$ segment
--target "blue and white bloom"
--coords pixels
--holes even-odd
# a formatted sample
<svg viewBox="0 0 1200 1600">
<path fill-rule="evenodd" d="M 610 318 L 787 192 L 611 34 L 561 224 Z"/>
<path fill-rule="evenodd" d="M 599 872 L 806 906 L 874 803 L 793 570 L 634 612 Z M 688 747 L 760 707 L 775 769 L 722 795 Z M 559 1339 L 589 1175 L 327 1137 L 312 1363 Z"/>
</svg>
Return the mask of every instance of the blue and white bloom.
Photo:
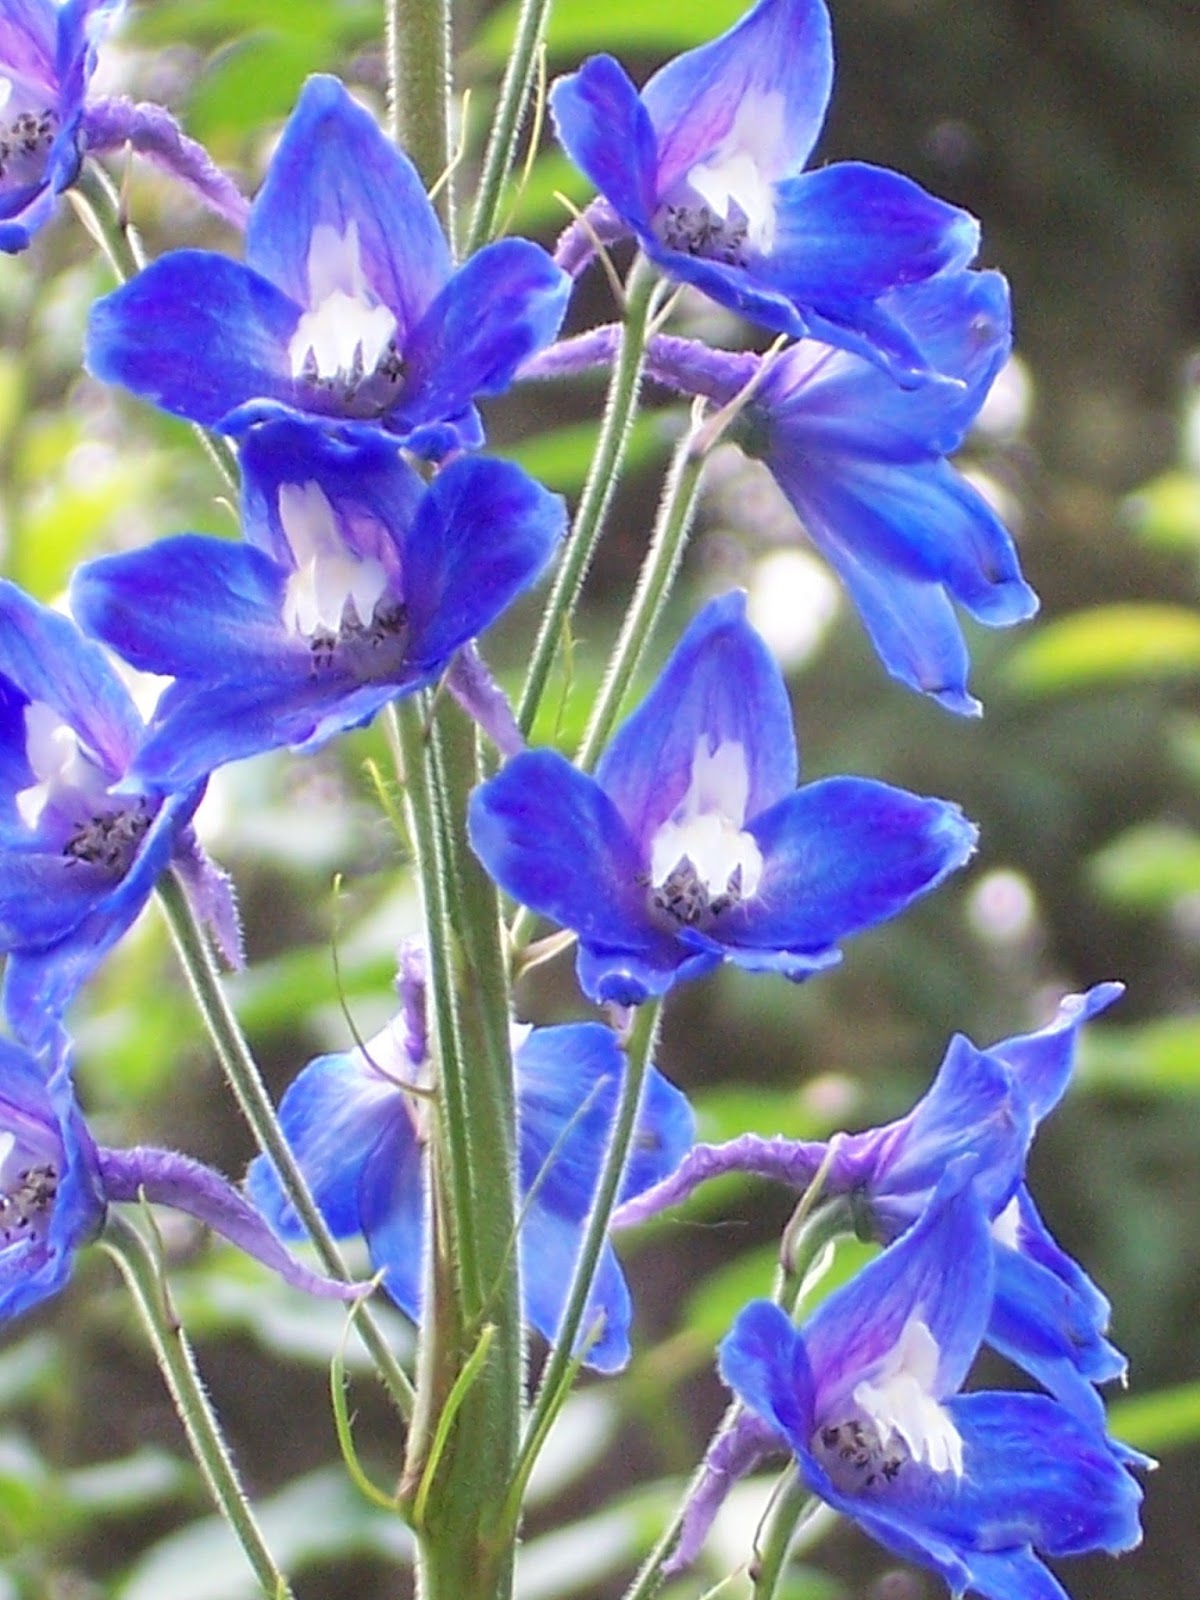
<svg viewBox="0 0 1200 1600">
<path fill-rule="evenodd" d="M 0 9 L 0 249 L 11 254 L 26 248 L 34 232 L 48 220 L 58 195 L 74 181 L 81 161 L 80 126 L 86 92 L 95 66 L 97 42 L 123 5 L 123 0 L 5 0 Z"/>
<path fill-rule="evenodd" d="M 919 1223 L 822 1304 L 799 1332 L 777 1306 L 760 1301 L 745 1308 L 720 1350 L 721 1372 L 727 1383 L 794 1453 L 801 1478 L 814 1494 L 855 1521 L 888 1550 L 939 1573 L 956 1597 L 968 1590 L 994 1600 L 1065 1600 L 1065 1592 L 1040 1559 L 1127 1550 L 1138 1544 L 1140 1489 L 1125 1465 L 1133 1456 L 1096 1426 L 1044 1394 L 960 1391 L 988 1322 L 993 1294 L 988 1218 L 968 1179 L 970 1161 L 952 1166 Z"/>
<path fill-rule="evenodd" d="M 1107 1338 L 1110 1304 L 1082 1269 L 1049 1235 L 1030 1196 L 1024 1170 L 1038 1125 L 1060 1100 L 1069 1082 L 1082 1026 L 1121 996 L 1123 986 L 1110 982 L 1063 999 L 1055 1015 L 1043 1028 L 980 1049 L 960 1034 L 951 1041 L 931 1088 L 905 1117 L 884 1126 L 838 1136 L 834 1144 L 745 1135 L 721 1145 L 696 1145 L 667 1180 L 624 1205 L 613 1219 L 618 1228 L 637 1224 L 686 1199 L 700 1184 L 727 1172 L 748 1172 L 804 1191 L 820 1170 L 824 1198 L 848 1198 L 854 1226 L 863 1238 L 890 1245 L 921 1218 L 931 1201 L 942 1174 L 953 1160 L 969 1155 L 975 1163 L 974 1186 L 987 1215 L 994 1268 L 994 1297 L 985 1341 L 1087 1418 L 1102 1409 L 1095 1385 L 1124 1376 L 1126 1360 Z"/>
<path fill-rule="evenodd" d="M 97 644 L 84 638 L 70 620 L 40 605 L 13 584 L 0 582 L 0 950 L 8 954 L 3 998 L 12 1029 L 28 1043 L 37 1043 L 49 1019 L 60 1019 L 79 988 L 140 912 L 162 871 L 175 862 L 195 882 L 202 859 L 188 824 L 203 794 L 203 784 L 181 785 L 153 797 L 132 795 L 123 787 L 146 729 L 131 697 Z M 224 927 L 236 923 L 217 874 L 207 874 L 205 914 Z"/>
<path fill-rule="evenodd" d="M 330 1229 L 339 1237 L 362 1233 L 388 1295 L 414 1320 L 419 1316 L 428 1226 L 426 1147 L 429 1101 L 410 1091 L 429 1087 L 422 1045 L 402 1014 L 362 1048 L 317 1058 L 306 1066 L 285 1094 L 279 1110 L 281 1124 Z M 613 1032 L 598 1024 L 586 1023 L 515 1031 L 520 1193 L 525 1200 L 519 1236 L 524 1316 L 544 1337 L 553 1342 L 565 1304 L 580 1243 L 612 1125 L 624 1061 Z M 622 1191 L 623 1198 L 639 1193 L 673 1169 L 692 1141 L 692 1113 L 683 1095 L 652 1069 Z M 596 1370 L 615 1371 L 629 1360 L 630 1296 L 614 1251 L 606 1243 L 583 1322 L 584 1338 L 599 1327 L 585 1363 Z M 272 1167 L 261 1156 L 252 1164 L 247 1182 L 253 1200 L 285 1239 L 303 1236 Z"/>
<path fill-rule="evenodd" d="M 538 245 L 515 238 L 491 243 L 454 271 L 444 234 L 415 169 L 335 78 L 308 79 L 249 215 L 245 266 L 209 251 L 171 251 L 93 308 L 87 354 L 89 370 L 182 417 L 236 433 L 266 415 L 298 411 L 329 419 L 351 434 L 380 426 L 431 457 L 482 441 L 474 399 L 504 391 L 520 363 L 555 336 L 566 307 L 570 282 Z"/>
<path fill-rule="evenodd" d="M 0 1320 L 17 1315 L 63 1289 L 71 1272 L 76 1251 L 100 1233 L 110 1203 L 148 1201 L 169 1205 L 208 1225 L 299 1288 L 321 1296 L 348 1299 L 361 1294 L 366 1286 L 331 1282 L 296 1262 L 281 1246 L 263 1219 L 220 1174 L 189 1157 L 159 1149 L 110 1150 L 95 1144 L 76 1101 L 71 1077 L 68 1041 L 61 1029 L 50 1029 L 37 1056 L 6 1040 L 0 1040 Z"/>
<path fill-rule="evenodd" d="M 968 214 L 930 196 L 912 181 L 888 170 L 847 162 L 804 171 L 825 116 L 834 74 L 830 24 L 824 0 L 761 0 L 740 22 L 717 40 L 677 57 L 653 76 L 639 95 L 623 69 L 611 56 L 592 57 L 577 73 L 556 83 L 549 97 L 559 138 L 576 165 L 595 183 L 617 219 L 666 274 L 692 284 L 752 321 L 797 337 L 809 333 L 883 363 L 903 379 L 926 369 L 922 352 L 885 303 L 888 292 L 970 262 L 978 245 L 978 226 Z"/>
<path fill-rule="evenodd" d="M 583 991 L 594 1000 L 633 1004 L 665 991 L 678 979 L 699 976 L 726 959 L 753 970 L 774 970 L 798 980 L 838 960 L 837 940 L 895 915 L 967 860 L 977 832 L 954 805 L 862 779 L 840 776 L 797 788 L 798 757 L 786 685 L 767 648 L 745 620 L 745 595 L 734 593 L 710 603 L 692 622 L 644 703 L 619 729 L 591 778 L 551 750 L 520 753 L 474 795 L 468 815 L 472 844 L 494 880 L 515 899 L 579 934 L 577 969 Z"/>
<path fill-rule="evenodd" d="M 195 782 L 222 763 L 284 745 L 310 751 L 339 732 L 369 721 L 386 702 L 436 680 L 459 648 L 482 631 L 546 567 L 565 526 L 563 504 L 513 464 L 471 457 L 452 462 L 427 486 L 383 435 L 346 444 L 294 418 L 252 428 L 242 445 L 244 543 L 188 534 L 86 565 L 76 574 L 71 601 L 83 624 L 139 668 L 176 678 L 163 695 L 133 772 L 151 790 Z"/>
<path fill-rule="evenodd" d="M 999 273 L 952 272 L 889 297 L 897 315 L 938 375 L 902 389 L 873 363 L 815 340 L 803 340 L 771 363 L 741 422 L 741 442 L 750 453 L 761 456 L 787 496 L 813 543 L 842 578 L 882 662 L 893 677 L 959 713 L 978 714 L 979 704 L 966 690 L 969 660 L 954 604 L 988 626 L 1008 626 L 1033 616 L 1039 602 L 1022 577 L 1012 538 L 986 500 L 945 459 L 960 446 L 1010 348 L 1008 288 Z"/>
</svg>

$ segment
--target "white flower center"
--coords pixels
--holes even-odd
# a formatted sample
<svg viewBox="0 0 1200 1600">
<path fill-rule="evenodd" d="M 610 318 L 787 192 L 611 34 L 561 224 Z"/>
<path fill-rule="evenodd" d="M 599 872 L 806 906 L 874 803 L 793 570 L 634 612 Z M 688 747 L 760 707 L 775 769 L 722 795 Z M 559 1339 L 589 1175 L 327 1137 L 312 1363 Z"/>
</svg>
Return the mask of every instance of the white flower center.
<svg viewBox="0 0 1200 1600">
<path fill-rule="evenodd" d="M 883 1446 L 899 1438 L 913 1460 L 923 1462 L 937 1473 L 952 1471 L 957 1478 L 963 1475 L 963 1443 L 952 1419 L 934 1396 L 940 1351 L 928 1327 L 916 1317 L 907 1322 L 898 1341 L 870 1378 L 860 1382 L 853 1390 L 853 1401 L 873 1425 Z"/>
<path fill-rule="evenodd" d="M 282 528 L 295 559 L 296 569 L 287 580 L 282 616 L 286 630 L 310 641 L 319 636 L 337 638 L 346 621 L 364 628 L 370 623 L 387 587 L 387 574 L 380 560 L 352 555 L 342 540 L 332 505 L 319 484 L 311 480 L 303 484 L 285 483 L 279 489 L 279 515 Z"/>
<path fill-rule="evenodd" d="M 301 316 L 288 346 L 292 376 L 353 389 L 396 357 L 394 339 L 398 326 L 394 313 L 373 296 L 363 272 L 357 221 L 350 221 L 344 234 L 327 224 L 318 224 L 313 231 L 308 254 L 309 309 Z"/>
<path fill-rule="evenodd" d="M 26 759 L 37 782 L 15 794 L 16 810 L 27 829 L 36 830 L 47 805 L 56 794 L 67 790 L 81 794 L 90 800 L 98 800 L 105 794 L 107 786 L 102 773 L 84 750 L 75 731 L 48 704 L 33 700 L 24 710 Z"/>
<path fill-rule="evenodd" d="M 744 265 L 746 254 L 768 255 L 774 246 L 776 227 L 774 182 L 778 175 L 778 152 L 786 147 L 784 97 L 774 90 L 765 94 L 748 94 L 742 99 L 730 131 L 708 158 L 689 169 L 683 182 L 668 196 L 662 224 L 665 241 L 674 248 L 736 265 Z"/>
<path fill-rule="evenodd" d="M 726 740 L 711 750 L 706 736 L 700 736 L 695 747 L 688 790 L 673 814 L 658 828 L 651 842 L 650 879 L 654 904 L 682 923 L 693 924 L 755 894 L 763 871 L 762 855 L 754 838 L 742 829 L 749 793 L 749 777 L 744 747 L 739 741 Z"/>
</svg>

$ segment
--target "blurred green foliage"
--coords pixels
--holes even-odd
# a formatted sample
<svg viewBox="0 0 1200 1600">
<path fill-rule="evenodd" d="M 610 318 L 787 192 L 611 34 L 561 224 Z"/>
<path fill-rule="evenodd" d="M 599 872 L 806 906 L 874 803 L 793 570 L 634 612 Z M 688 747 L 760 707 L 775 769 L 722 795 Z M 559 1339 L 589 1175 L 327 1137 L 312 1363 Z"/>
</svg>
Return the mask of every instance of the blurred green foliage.
<svg viewBox="0 0 1200 1600">
<path fill-rule="evenodd" d="M 924 1087 L 955 1028 L 983 1043 L 1041 1020 L 1053 993 L 1120 975 L 1131 991 L 1118 1016 L 1090 1030 L 1078 1086 L 1039 1144 L 1033 1175 L 1049 1223 L 1113 1295 L 1117 1339 L 1134 1357 L 1135 1393 L 1113 1409 L 1125 1437 L 1171 1458 L 1149 1486 L 1149 1540 L 1139 1555 L 1070 1582 L 1078 1600 L 1124 1600 L 1191 1591 L 1200 1564 L 1196 1197 L 1200 1183 L 1200 723 L 1193 711 L 1200 642 L 1200 488 L 1184 359 L 1200 338 L 1198 15 L 1188 1 L 834 0 L 841 77 L 822 156 L 857 156 L 898 166 L 984 217 L 987 257 L 1012 275 L 1032 411 L 972 443 L 972 461 L 1013 512 L 1045 617 L 1020 637 L 974 636 L 983 725 L 960 724 L 885 682 L 844 608 L 794 678 L 808 774 L 850 769 L 960 799 L 984 830 L 976 867 L 907 919 L 855 942 L 843 967 L 803 989 L 729 973 L 682 993 L 668 1015 L 663 1065 L 695 1096 L 704 1138 L 752 1130 L 806 1137 L 900 1113 Z M 232 1600 L 249 1589 L 201 1490 L 110 1269 L 89 1258 L 64 1299 L 7 1332 L 0 1372 L 0 1600 L 102 1595 Z M 610 1595 L 650 1543 L 723 1404 L 711 1348 L 740 1302 L 767 1289 L 792 1197 L 731 1179 L 624 1244 L 639 1308 L 635 1365 L 568 1411 L 557 1459 L 577 1464 L 533 1511 L 522 1567 L 525 1599 Z M 368 731 L 305 763 L 270 758 L 218 775 L 202 820 L 207 839 L 239 883 L 251 966 L 230 990 L 278 1091 L 310 1054 L 367 1032 L 389 1011 L 393 948 L 419 921 L 398 838 L 380 809 L 364 763 L 390 770 L 381 737 Z M 53 600 L 79 557 L 188 529 L 233 534 L 236 520 L 191 433 L 80 375 L 83 320 L 108 279 L 68 207 L 26 256 L 0 262 L 0 547 L 6 572 Z M 355 1497 L 337 1463 L 324 1368 L 342 1333 L 340 1312 L 316 1307 L 184 1229 L 167 1235 L 180 1307 L 282 1560 L 294 1563 L 312 1600 L 392 1598 L 408 1543 L 399 1525 Z M 382 105 L 381 8 L 374 0 L 147 0 L 135 5 L 105 68 L 121 90 L 166 101 L 253 189 L 278 124 L 308 71 L 337 70 Z M 237 1175 L 252 1151 L 219 1085 L 153 912 L 106 965 L 79 1015 L 79 1070 L 104 1139 L 181 1144 Z M 569 659 L 537 735 L 573 749 L 642 549 L 674 412 L 644 416 Z M 557 0 L 547 48 L 553 71 L 608 48 L 645 73 L 660 56 L 710 37 L 741 11 L 741 0 Z M 585 474 L 597 384 L 520 394 L 488 412 L 496 445 L 569 496 Z M 781 527 L 760 508 L 758 479 L 734 474 L 731 501 L 709 506 L 671 622 L 680 623 L 703 594 L 755 578 Z M 467 197 L 515 6 L 461 10 L 462 80 L 475 94 L 459 191 Z M 128 202 L 153 251 L 180 241 L 237 249 L 159 177 L 133 169 Z M 551 236 L 588 191 L 546 138 L 511 223 Z M 356 1441 L 378 1482 L 396 1471 L 395 1429 L 385 1403 L 354 1365 Z M 797 1567 L 790 1600 L 863 1594 L 877 1554 L 848 1536 L 834 1542 L 838 1578 Z M 524 1016 L 581 1015 L 566 960 L 531 976 L 520 996 Z M 506 682 L 517 683 L 536 609 L 524 605 L 487 646 Z M 607 290 L 589 278 L 581 291 L 589 317 L 612 317 Z M 694 306 L 683 313 L 733 340 L 740 331 Z M 763 1500 L 738 1525 L 747 1549 Z M 825 1289 L 859 1258 L 845 1249 Z"/>
</svg>

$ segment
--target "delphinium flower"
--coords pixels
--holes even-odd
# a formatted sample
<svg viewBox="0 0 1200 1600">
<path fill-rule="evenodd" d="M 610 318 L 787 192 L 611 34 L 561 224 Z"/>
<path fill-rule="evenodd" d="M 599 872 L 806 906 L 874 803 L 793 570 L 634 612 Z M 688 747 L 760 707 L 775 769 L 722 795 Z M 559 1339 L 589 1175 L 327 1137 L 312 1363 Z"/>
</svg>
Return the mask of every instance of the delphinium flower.
<svg viewBox="0 0 1200 1600">
<path fill-rule="evenodd" d="M 147 1148 L 112 1150 L 96 1145 L 77 1103 L 71 1077 L 68 1040 L 60 1028 L 44 1032 L 38 1055 L 0 1038 L 0 1318 L 13 1317 L 61 1290 L 70 1275 L 76 1251 L 100 1233 L 110 1203 L 147 1201 L 169 1205 L 205 1223 L 299 1288 L 320 1295 L 351 1299 L 365 1286 L 334 1283 L 305 1268 L 284 1250 L 263 1219 L 225 1178 L 196 1160 L 171 1151 Z"/>
<path fill-rule="evenodd" d="M 81 622 L 137 667 L 176 677 L 161 699 L 134 772 L 149 787 L 186 785 L 225 762 L 284 744 L 311 750 L 337 732 L 368 721 L 387 701 L 439 678 L 456 651 L 490 624 L 511 600 L 538 576 L 556 549 L 564 523 L 563 504 L 511 463 L 467 456 L 442 469 L 428 487 L 383 435 L 345 443 L 300 420 L 283 419 L 252 428 L 242 445 L 244 543 L 188 534 L 86 565 L 77 572 L 71 598 Z"/>
<path fill-rule="evenodd" d="M 896 914 L 970 857 L 977 833 L 956 806 L 864 779 L 839 776 L 796 788 L 798 760 L 789 699 L 779 668 L 745 617 L 745 595 L 734 593 L 709 603 L 693 621 L 640 708 L 620 727 L 591 778 L 550 749 L 520 753 L 474 794 L 468 815 L 473 846 L 494 879 L 515 899 L 579 934 L 577 969 L 583 992 L 595 1000 L 635 1004 L 725 960 L 799 979 L 838 960 L 836 941 Z"/>
<path fill-rule="evenodd" d="M 978 713 L 979 705 L 965 689 L 969 661 L 954 603 L 988 626 L 1008 626 L 1034 615 L 1038 599 L 1022 578 L 1013 539 L 983 496 L 945 458 L 959 448 L 1009 350 L 1010 322 L 1007 288 L 999 273 L 952 272 L 892 296 L 897 313 L 940 376 L 902 390 L 872 363 L 814 340 L 801 341 L 770 363 L 740 422 L 741 443 L 765 462 L 792 504 L 814 544 L 841 576 L 883 664 L 894 677 L 960 713 Z"/>
<path fill-rule="evenodd" d="M 229 928 L 237 921 L 220 875 L 206 870 L 189 823 L 203 793 L 203 783 L 168 787 L 154 795 L 131 795 L 123 786 L 146 729 L 129 693 L 99 646 L 84 637 L 70 619 L 41 606 L 13 584 L 0 581 L 0 949 L 7 954 L 4 995 L 9 1022 L 19 1037 L 35 1044 L 48 1018 L 60 1018 L 82 983 L 137 916 L 162 872 L 174 863 L 200 896 L 198 908 L 216 927 Z"/>
<path fill-rule="evenodd" d="M 651 78 L 639 96 L 623 68 L 609 56 L 596 56 L 552 88 L 550 101 L 559 138 L 576 165 L 597 185 L 619 227 L 635 234 L 645 254 L 666 274 L 692 284 L 752 321 L 795 336 L 810 333 L 883 362 L 903 378 L 926 369 L 925 357 L 885 302 L 888 292 L 969 262 L 977 249 L 978 227 L 969 214 L 938 200 L 898 173 L 850 161 L 803 171 L 821 128 L 832 85 L 834 62 L 825 0 L 762 0 L 728 33 L 671 61 Z M 600 215 L 601 231 L 613 232 L 613 216 Z"/>
<path fill-rule="evenodd" d="M 801 1479 L 813 1494 L 855 1521 L 887 1549 L 940 1575 L 956 1597 L 969 1590 L 993 1600 L 1064 1600 L 1065 1592 L 1040 1559 L 1124 1551 L 1138 1544 L 1140 1488 L 1127 1467 L 1134 1454 L 1109 1439 L 1101 1426 L 1044 1394 L 992 1391 L 959 1394 L 987 1325 L 994 1293 L 988 1215 L 969 1180 L 971 1159 L 952 1163 L 922 1216 L 901 1238 L 823 1302 L 799 1331 L 777 1305 L 757 1301 L 743 1310 L 720 1350 L 724 1381 L 794 1454 Z"/>
<path fill-rule="evenodd" d="M 555 335 L 565 310 L 570 282 L 539 246 L 519 238 L 495 241 L 454 270 L 439 221 L 414 168 L 337 80 L 319 75 L 306 82 L 249 216 L 245 265 L 208 251 L 171 251 L 93 308 L 87 350 L 90 371 L 192 421 L 237 432 L 263 416 L 291 411 L 318 415 L 352 433 L 380 426 L 429 455 L 481 442 L 474 399 L 505 390 L 520 363 Z"/>
<path fill-rule="evenodd" d="M 1024 1177 L 1028 1154 L 1039 1123 L 1057 1105 L 1070 1081 L 1081 1027 L 1120 996 L 1121 985 L 1108 982 L 1064 999 L 1045 1027 L 979 1049 L 961 1034 L 953 1037 L 931 1087 L 907 1115 L 888 1125 L 837 1136 L 835 1145 L 747 1135 L 720 1146 L 697 1145 L 671 1177 L 624 1206 L 614 1219 L 618 1227 L 633 1225 L 686 1198 L 701 1183 L 728 1171 L 751 1172 L 804 1190 L 820 1170 L 822 1197 L 848 1197 L 852 1224 L 862 1237 L 887 1244 L 897 1239 L 925 1213 L 942 1173 L 953 1159 L 970 1153 L 976 1164 L 974 1185 L 989 1222 L 986 1250 L 994 1262 L 994 1300 L 986 1323 L 986 1341 L 1085 1417 L 1101 1409 L 1095 1385 L 1123 1376 L 1126 1362 L 1106 1337 L 1110 1304 L 1078 1264 L 1055 1243 L 1039 1217 Z"/>
<path fill-rule="evenodd" d="M 422 1295 L 422 1263 L 428 1235 L 427 1161 L 429 1077 L 421 1031 L 402 1013 L 364 1046 L 310 1061 L 285 1093 L 279 1111 L 281 1125 L 330 1228 L 339 1237 L 362 1233 L 386 1293 L 412 1318 L 418 1318 Z M 597 1023 L 514 1030 L 518 1131 L 518 1174 L 522 1201 L 519 1238 L 524 1316 L 544 1337 L 554 1341 L 611 1128 L 625 1061 L 612 1031 Z M 651 1069 L 622 1191 L 624 1198 L 640 1192 L 673 1169 L 692 1141 L 692 1111 L 681 1093 Z M 583 1322 L 587 1365 L 606 1372 L 621 1368 L 629 1358 L 630 1296 L 614 1251 L 606 1242 Z M 259 1157 L 247 1176 L 250 1196 L 286 1239 L 299 1236 L 299 1224 L 268 1161 Z"/>
<path fill-rule="evenodd" d="M 886 304 L 933 369 L 902 389 L 872 361 L 809 337 L 765 359 L 750 353 L 712 350 L 692 340 L 659 334 L 649 340 L 646 369 L 658 381 L 675 390 L 738 409 L 727 435 L 765 463 L 787 496 L 810 539 L 843 581 L 881 660 L 893 677 L 961 714 L 978 713 L 978 702 L 967 692 L 968 652 L 954 609 L 957 604 L 986 626 L 1006 626 L 1029 618 L 1038 600 L 1023 578 L 1012 538 L 985 497 L 951 465 L 1012 346 L 1008 288 L 1000 273 L 961 269 L 887 295 Z M 522 379 L 558 378 L 613 359 L 620 330 L 607 326 L 561 342 L 527 362 Z"/>
<path fill-rule="evenodd" d="M 52 212 L 57 196 L 74 181 L 81 161 L 80 124 L 86 91 L 95 66 L 97 40 L 123 5 L 123 0 L 6 0 L 0 8 L 0 249 L 11 254 L 24 249 Z"/>
</svg>

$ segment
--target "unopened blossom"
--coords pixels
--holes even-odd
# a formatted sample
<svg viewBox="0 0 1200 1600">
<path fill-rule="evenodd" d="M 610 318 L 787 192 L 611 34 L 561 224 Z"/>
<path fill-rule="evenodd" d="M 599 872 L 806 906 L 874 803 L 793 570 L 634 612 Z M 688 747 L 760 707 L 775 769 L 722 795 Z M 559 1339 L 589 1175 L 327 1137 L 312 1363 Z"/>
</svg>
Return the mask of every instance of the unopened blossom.
<svg viewBox="0 0 1200 1600">
<path fill-rule="evenodd" d="M 936 199 L 896 172 L 850 161 L 806 169 L 824 119 L 832 87 L 833 61 L 829 16 L 824 0 L 762 0 L 720 38 L 673 59 L 650 79 L 640 94 L 612 56 L 597 56 L 554 85 L 549 99 L 559 139 L 576 165 L 595 183 L 607 205 L 596 219 L 602 232 L 631 231 L 654 264 L 754 322 L 798 337 L 806 333 L 867 355 L 906 380 L 927 368 L 924 354 L 886 304 L 888 292 L 970 262 L 978 245 L 978 225 L 966 212 Z"/>
<path fill-rule="evenodd" d="M 386 1293 L 414 1320 L 419 1316 L 429 1227 L 427 1154 L 430 1084 L 421 1031 L 402 1013 L 363 1046 L 310 1061 L 286 1092 L 279 1109 L 280 1123 L 327 1223 L 337 1237 L 362 1233 Z M 514 1030 L 521 1210 L 519 1245 L 524 1316 L 545 1338 L 555 1339 L 612 1127 L 625 1062 L 613 1032 L 597 1023 Z M 627 1199 L 653 1184 L 676 1165 L 692 1141 L 693 1117 L 685 1097 L 652 1068 L 621 1193 Z M 614 1250 L 605 1243 L 582 1325 L 586 1365 L 601 1371 L 617 1370 L 629 1360 L 630 1296 Z M 269 1162 L 260 1156 L 247 1175 L 250 1196 L 286 1239 L 300 1236 L 299 1223 Z"/>
<path fill-rule="evenodd" d="M 441 470 L 428 487 L 383 435 L 342 442 L 301 419 L 281 419 L 252 428 L 242 445 L 244 542 L 187 534 L 85 565 L 76 573 L 71 600 L 82 624 L 140 669 L 172 676 L 135 764 L 134 775 L 150 789 L 190 784 L 225 762 L 283 745 L 310 751 L 340 731 L 368 722 L 386 702 L 437 680 L 454 656 L 540 574 L 556 550 L 564 525 L 564 505 L 512 463 L 465 456 Z"/>
<path fill-rule="evenodd" d="M 757 1301 L 742 1311 L 719 1353 L 724 1380 L 793 1453 L 801 1479 L 813 1494 L 852 1519 L 885 1548 L 938 1574 L 956 1597 L 969 1591 L 991 1600 L 1064 1600 L 1065 1592 L 1041 1559 L 1128 1550 L 1139 1542 L 1140 1487 L 1128 1469 L 1134 1454 L 1110 1440 L 1097 1420 L 1085 1419 L 1047 1395 L 998 1391 L 960 1393 L 988 1322 L 994 1293 L 988 1217 L 970 1181 L 970 1158 L 951 1164 L 920 1220 L 849 1282 L 829 1296 L 798 1331 L 777 1305 Z"/>
<path fill-rule="evenodd" d="M 76 179 L 81 159 L 80 122 L 101 36 L 121 9 L 124 0 L 7 0 L 0 7 L 0 249 L 11 254 L 26 248 L 34 232 L 50 218 L 58 195 Z"/>
<path fill-rule="evenodd" d="M 171 251 L 93 308 L 87 347 L 88 369 L 175 414 L 236 433 L 266 416 L 297 412 L 318 416 L 354 435 L 381 427 L 431 457 L 482 440 L 474 399 L 504 391 L 520 363 L 555 336 L 565 309 L 570 282 L 539 246 L 521 239 L 497 240 L 455 270 L 440 223 L 415 169 L 336 79 L 319 75 L 307 81 L 248 216 L 245 265 L 209 251 Z"/>
<path fill-rule="evenodd" d="M 735 592 L 709 603 L 690 625 L 646 699 L 618 730 L 591 778 L 550 749 L 520 753 L 474 794 L 468 815 L 472 844 L 492 877 L 515 899 L 579 934 L 577 973 L 590 998 L 632 1005 L 728 960 L 752 970 L 774 970 L 798 980 L 838 960 L 837 941 L 895 915 L 966 861 L 974 847 L 976 832 L 956 806 L 864 779 L 837 776 L 797 788 L 798 757 L 786 685 L 767 648 L 745 619 L 745 595 Z"/>
</svg>

